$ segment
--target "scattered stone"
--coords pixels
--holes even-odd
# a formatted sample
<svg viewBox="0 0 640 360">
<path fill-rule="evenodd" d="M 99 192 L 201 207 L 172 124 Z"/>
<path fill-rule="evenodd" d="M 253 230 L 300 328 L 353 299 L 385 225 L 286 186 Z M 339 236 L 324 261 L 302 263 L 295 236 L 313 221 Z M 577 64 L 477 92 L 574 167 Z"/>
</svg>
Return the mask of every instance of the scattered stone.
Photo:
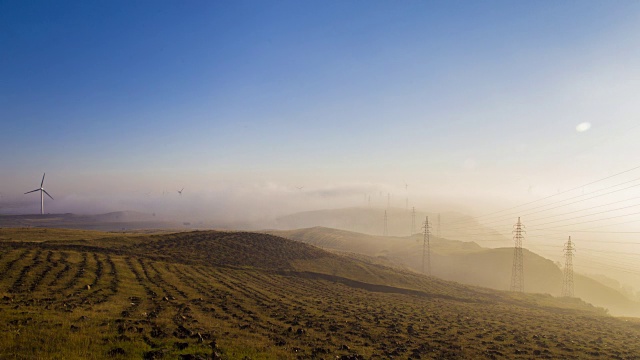
<svg viewBox="0 0 640 360">
<path fill-rule="evenodd" d="M 203 337 L 199 332 L 192 336 L 196 338 L 198 343 L 203 343 L 204 341 Z"/>
</svg>

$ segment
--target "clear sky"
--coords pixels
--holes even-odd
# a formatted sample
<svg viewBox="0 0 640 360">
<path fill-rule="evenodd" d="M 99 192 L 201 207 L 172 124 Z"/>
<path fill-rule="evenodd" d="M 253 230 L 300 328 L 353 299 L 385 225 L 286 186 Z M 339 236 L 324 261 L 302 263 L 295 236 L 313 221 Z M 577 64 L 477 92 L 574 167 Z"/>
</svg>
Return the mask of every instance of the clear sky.
<svg viewBox="0 0 640 360">
<path fill-rule="evenodd" d="M 0 190 L 5 200 L 30 201 L 36 210 L 37 194 L 21 195 L 37 186 L 44 171 L 48 173 L 45 187 L 56 199 L 48 209 L 58 212 L 117 210 L 156 195 L 186 187 L 185 194 L 197 194 L 200 209 L 211 204 L 249 203 L 248 199 L 272 200 L 283 212 L 315 207 L 363 204 L 364 194 L 374 194 L 377 202 L 391 191 L 398 206 L 404 205 L 407 182 L 412 205 L 449 200 L 483 214 L 485 205 L 504 206 L 552 194 L 640 164 L 639 154 L 640 34 L 640 1 L 623 1 L 211 1 L 1 1 L 0 8 Z M 301 193 L 318 195 L 314 203 L 298 204 L 293 195 Z M 576 131 L 577 125 L 588 122 L 588 131 Z"/>
</svg>

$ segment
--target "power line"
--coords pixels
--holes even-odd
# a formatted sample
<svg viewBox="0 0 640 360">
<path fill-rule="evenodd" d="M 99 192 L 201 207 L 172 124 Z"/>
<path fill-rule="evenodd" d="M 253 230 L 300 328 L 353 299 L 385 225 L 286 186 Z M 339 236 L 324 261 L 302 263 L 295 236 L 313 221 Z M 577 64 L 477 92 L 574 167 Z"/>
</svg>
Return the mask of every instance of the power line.
<svg viewBox="0 0 640 360">
<path fill-rule="evenodd" d="M 615 211 L 622 210 L 634 207 L 640 206 L 640 204 L 634 204 L 634 205 L 618 208 L 599 212 L 570 218 L 566 219 L 553 221 L 541 224 L 537 224 L 537 226 L 542 226 L 550 224 L 555 223 L 572 220 L 586 217 Z M 530 220 L 533 221 L 537 221 L 535 220 Z"/>
<path fill-rule="evenodd" d="M 560 214 L 557 214 L 549 216 L 531 220 L 529 221 L 537 221 L 554 217 L 561 216 L 593 209 L 597 208 L 611 205 L 623 202 L 627 202 L 631 200 L 640 199 L 640 197 L 634 197 L 636 198 L 632 198 L 618 201 L 610 203 L 599 205 L 583 209 L 568 212 Z M 544 210 L 545 211 L 555 209 L 566 205 L 561 205 L 563 206 L 560 206 Z M 636 205 L 633 206 L 637 206 L 640 205 L 640 204 Z M 531 213 L 527 215 L 530 215 L 534 213 Z M 573 204 L 578 202 L 573 202 L 575 203 L 570 203 Z M 584 199 L 587 200 L 589 199 Z M 544 211 L 539 211 L 542 212 Z M 540 212 L 535 212 L 538 213 Z"/>
<path fill-rule="evenodd" d="M 601 240 L 581 239 L 579 240 L 582 242 L 589 242 L 600 243 L 619 244 L 636 245 L 640 245 L 640 242 L 625 241 L 621 241 Z M 544 235 L 534 235 L 532 236 L 528 236 L 529 239 L 533 238 L 546 237 L 548 236 Z"/>
<path fill-rule="evenodd" d="M 576 201 L 571 203 L 565 204 L 551 208 L 544 209 L 534 212 L 526 213 L 520 216 L 526 216 L 539 213 L 558 208 L 593 199 L 599 197 L 609 195 L 621 191 L 640 186 L 640 184 L 636 184 L 625 188 L 594 196 L 589 198 Z M 632 180 L 628 181 L 605 188 L 597 190 L 584 194 L 565 199 L 535 207 L 527 210 L 534 210 L 542 208 L 551 205 L 559 204 L 560 203 L 578 198 L 591 194 L 595 193 L 632 182 L 640 180 L 640 177 Z M 506 214 L 504 215 L 500 215 L 498 219 L 483 222 L 483 226 L 484 225 L 507 221 L 509 217 L 514 216 L 511 214 Z M 453 228 L 452 230 L 459 229 L 463 229 L 468 227 L 481 226 L 479 225 L 468 225 L 457 228 Z M 473 218 L 465 222 L 469 222 L 478 218 Z M 631 199 L 627 199 L 627 201 Z"/>
<path fill-rule="evenodd" d="M 552 229 L 560 227 L 570 226 L 583 224 L 588 223 L 592 223 L 592 222 L 608 220 L 617 218 L 635 215 L 640 214 L 640 212 L 636 212 L 634 213 L 628 214 L 611 217 L 607 218 L 597 219 L 577 223 L 562 225 L 555 226 L 547 229 Z M 544 229 L 531 229 L 534 230 L 547 230 L 543 228 Z M 545 224 L 541 224 L 540 226 L 544 225 Z"/>
<path fill-rule="evenodd" d="M 640 269 L 631 269 L 618 266 L 610 264 L 606 264 L 601 262 L 597 260 L 588 259 L 587 261 L 596 265 L 607 268 L 619 271 L 637 274 L 640 273 Z"/>
<path fill-rule="evenodd" d="M 601 225 L 585 229 L 583 230 L 588 230 L 600 228 L 607 226 L 615 226 L 627 224 L 631 223 L 638 222 L 640 221 L 640 219 L 636 219 L 638 220 L 634 220 L 617 223 L 615 224 Z"/>
<path fill-rule="evenodd" d="M 640 253 L 634 253 L 617 251 L 586 248 L 582 248 L 581 246 L 580 250 L 583 251 L 590 252 L 605 253 L 616 254 L 632 256 L 640 256 Z M 556 248 L 563 247 L 562 245 L 540 244 L 534 244 L 531 246 L 536 247 L 551 247 Z"/>
<path fill-rule="evenodd" d="M 574 188 L 567 190 L 551 195 L 529 202 L 515 206 L 505 209 L 497 211 L 487 214 L 478 216 L 473 219 L 477 219 L 483 217 L 488 216 L 502 212 L 511 210 L 534 203 L 561 195 L 593 184 L 615 177 L 635 170 L 640 169 L 640 166 L 637 166 L 630 169 L 608 176 Z"/>
<path fill-rule="evenodd" d="M 617 234 L 636 234 L 640 233 L 640 231 L 607 231 L 581 230 L 543 230 L 546 231 L 566 232 L 570 232 L 572 233 L 576 232 L 581 233 L 607 233 L 612 234 L 610 233 Z"/>
</svg>

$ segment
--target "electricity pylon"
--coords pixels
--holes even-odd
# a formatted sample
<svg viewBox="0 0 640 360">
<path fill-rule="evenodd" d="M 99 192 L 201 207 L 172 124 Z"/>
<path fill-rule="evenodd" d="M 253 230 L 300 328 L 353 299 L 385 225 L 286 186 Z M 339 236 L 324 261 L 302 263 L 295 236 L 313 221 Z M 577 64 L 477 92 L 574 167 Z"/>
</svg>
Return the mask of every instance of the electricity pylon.
<svg viewBox="0 0 640 360">
<path fill-rule="evenodd" d="M 573 267 L 572 259 L 575 248 L 571 240 L 570 235 L 568 240 L 565 244 L 564 250 L 565 256 L 564 279 L 563 283 L 562 294 L 563 297 L 573 297 L 574 295 Z"/>
<path fill-rule="evenodd" d="M 514 226 L 514 230 L 512 231 L 514 235 L 513 239 L 515 243 L 514 250 L 513 266 L 512 271 L 511 287 L 511 291 L 516 292 L 524 292 L 523 264 L 522 242 L 524 238 L 523 233 L 525 233 L 524 226 L 521 222 L 518 216 L 518 221 Z"/>
<path fill-rule="evenodd" d="M 388 233 L 387 212 L 385 209 L 384 216 L 384 223 L 383 236 L 388 236 Z"/>
<path fill-rule="evenodd" d="M 422 273 L 431 276 L 430 248 L 430 241 L 431 227 L 429 223 L 428 216 L 427 216 L 423 225 L 424 236 L 423 239 L 423 245 L 422 268 Z M 427 267 L 427 271 L 425 273 L 425 262 Z"/>
<path fill-rule="evenodd" d="M 410 236 L 412 236 L 415 232 L 415 224 L 416 216 L 415 207 L 413 207 L 412 210 L 412 218 L 411 227 Z"/>
</svg>

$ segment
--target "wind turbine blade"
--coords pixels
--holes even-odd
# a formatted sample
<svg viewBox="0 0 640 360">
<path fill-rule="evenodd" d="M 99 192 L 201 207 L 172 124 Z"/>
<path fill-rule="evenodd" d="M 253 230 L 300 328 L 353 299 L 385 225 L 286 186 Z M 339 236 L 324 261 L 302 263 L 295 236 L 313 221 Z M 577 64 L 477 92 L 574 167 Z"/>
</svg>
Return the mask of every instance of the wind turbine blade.
<svg viewBox="0 0 640 360">
<path fill-rule="evenodd" d="M 37 189 L 30 191 L 23 194 L 26 194 L 38 191 L 41 189 Z"/>
<path fill-rule="evenodd" d="M 43 185 L 46 173 L 43 173 L 43 177 L 41 183 L 41 188 Z"/>
<path fill-rule="evenodd" d="M 43 189 L 42 191 L 46 194 L 53 200 L 54 200 L 52 196 L 45 190 Z"/>
</svg>

